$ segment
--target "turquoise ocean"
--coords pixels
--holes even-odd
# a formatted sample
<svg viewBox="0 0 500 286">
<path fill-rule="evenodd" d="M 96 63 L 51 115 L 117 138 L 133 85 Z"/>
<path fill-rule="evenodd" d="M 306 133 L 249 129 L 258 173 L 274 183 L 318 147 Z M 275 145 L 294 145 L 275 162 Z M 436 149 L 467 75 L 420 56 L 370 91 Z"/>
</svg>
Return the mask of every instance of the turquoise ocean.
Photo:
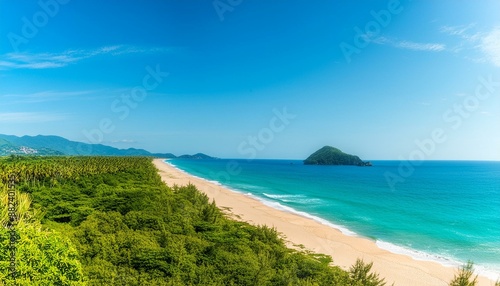
<svg viewBox="0 0 500 286">
<path fill-rule="evenodd" d="M 270 206 L 280 210 L 294 212 L 341 230 L 344 234 L 365 237 L 374 241 L 381 248 L 397 253 L 411 256 L 415 259 L 436 261 L 444 265 L 457 267 L 468 260 L 473 261 L 477 272 L 494 280 L 500 277 L 500 162 L 450 161 L 428 161 L 410 169 L 401 167 L 409 163 L 398 161 L 373 161 L 373 167 L 338 166 L 308 166 L 297 160 L 227 160 L 223 159 L 205 160 L 173 159 L 166 162 L 188 173 L 258 199 Z"/>
</svg>

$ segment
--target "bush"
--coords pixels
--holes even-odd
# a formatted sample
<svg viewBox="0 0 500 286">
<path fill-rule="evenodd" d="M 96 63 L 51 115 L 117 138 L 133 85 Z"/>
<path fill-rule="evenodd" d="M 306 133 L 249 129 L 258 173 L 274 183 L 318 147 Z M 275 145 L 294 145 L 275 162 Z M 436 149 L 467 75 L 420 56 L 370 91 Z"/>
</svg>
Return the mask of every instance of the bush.
<svg viewBox="0 0 500 286">
<path fill-rule="evenodd" d="M 477 285 L 477 275 L 471 280 L 472 277 L 474 273 L 474 269 L 472 261 L 468 261 L 466 265 L 462 266 L 459 271 L 454 277 L 452 281 L 451 281 L 449 285 L 452 286 L 473 286 Z"/>
<path fill-rule="evenodd" d="M 356 263 L 350 268 L 349 273 L 354 285 L 371 286 L 382 286 L 386 284 L 383 279 L 381 279 L 377 273 L 372 273 L 370 272 L 373 265 L 373 262 L 367 264 L 361 259 L 357 259 Z"/>
<path fill-rule="evenodd" d="M 14 228 L 17 236 L 16 247 L 16 264 L 17 276 L 15 280 L 10 274 L 10 230 L 5 227 L 7 218 L 4 211 L 0 220 L 0 282 L 9 285 L 85 285 L 83 278 L 82 266 L 76 249 L 69 239 L 56 232 L 44 229 L 29 210 L 30 200 L 26 194 L 17 194 L 17 199 L 18 211 L 17 216 L 19 220 Z M 5 189 L 0 196 L 2 199 L 2 205 L 6 205 L 7 197 Z"/>
</svg>

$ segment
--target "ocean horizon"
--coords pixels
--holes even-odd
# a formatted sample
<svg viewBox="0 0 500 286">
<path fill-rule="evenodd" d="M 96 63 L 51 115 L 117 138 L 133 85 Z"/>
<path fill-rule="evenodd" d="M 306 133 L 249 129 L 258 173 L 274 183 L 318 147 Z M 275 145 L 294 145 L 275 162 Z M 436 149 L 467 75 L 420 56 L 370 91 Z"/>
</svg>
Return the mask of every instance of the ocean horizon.
<svg viewBox="0 0 500 286">
<path fill-rule="evenodd" d="M 476 272 L 493 280 L 500 279 L 500 161 L 429 161 L 419 162 L 374 160 L 372 167 L 303 165 L 302 160 L 271 160 L 217 159 L 204 160 L 188 159 L 169 159 L 164 162 L 192 175 L 226 187 L 232 190 L 252 197 L 273 208 L 298 214 L 339 230 L 345 235 L 365 237 L 375 242 L 378 247 L 394 253 L 407 255 L 417 260 L 434 261 L 446 266 L 458 267 L 470 260 L 474 262 Z"/>
</svg>

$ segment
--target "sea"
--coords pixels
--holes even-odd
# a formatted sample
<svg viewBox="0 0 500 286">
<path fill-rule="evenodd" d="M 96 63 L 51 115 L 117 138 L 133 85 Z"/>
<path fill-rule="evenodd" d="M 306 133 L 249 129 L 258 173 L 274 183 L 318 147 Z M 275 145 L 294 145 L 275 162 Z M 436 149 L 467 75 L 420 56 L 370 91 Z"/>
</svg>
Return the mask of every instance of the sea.
<svg viewBox="0 0 500 286">
<path fill-rule="evenodd" d="M 372 161 L 373 167 L 304 165 L 300 160 L 280 160 L 172 159 L 165 162 L 187 173 L 226 187 L 232 190 L 257 199 L 269 206 L 280 210 L 295 213 L 340 230 L 346 235 L 364 237 L 374 241 L 378 247 L 396 253 L 410 256 L 417 260 L 435 261 L 446 266 L 458 267 L 469 261 L 473 262 L 477 273 L 495 280 L 500 279 L 500 162 L 484 161 Z"/>
</svg>

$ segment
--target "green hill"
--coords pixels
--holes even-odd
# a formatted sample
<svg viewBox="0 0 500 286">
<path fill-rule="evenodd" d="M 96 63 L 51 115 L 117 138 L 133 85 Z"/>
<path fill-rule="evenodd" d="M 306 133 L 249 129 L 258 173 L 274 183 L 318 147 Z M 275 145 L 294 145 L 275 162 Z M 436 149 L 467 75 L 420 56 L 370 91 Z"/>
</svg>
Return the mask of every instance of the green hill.
<svg viewBox="0 0 500 286">
<path fill-rule="evenodd" d="M 0 137 L 0 156 L 17 155 L 40 155 L 44 156 L 49 155 L 63 155 L 63 153 L 49 148 L 44 147 L 34 148 L 30 146 L 14 144 L 11 142 Z"/>
<path fill-rule="evenodd" d="M 190 155 L 182 155 L 177 158 L 186 159 L 214 159 L 214 158 L 202 153 L 196 153 L 198 154 Z"/>
<path fill-rule="evenodd" d="M 309 165 L 343 165 L 366 166 L 371 166 L 371 162 L 363 162 L 358 156 L 347 154 L 338 149 L 334 147 L 329 146 L 325 146 L 312 154 L 305 160 L 304 159 L 304 164 Z"/>
<path fill-rule="evenodd" d="M 56 136 L 48 136 L 42 135 L 17 137 L 19 136 L 0 134 L 0 156 L 17 155 L 67 155 L 116 156 L 144 156 L 162 158 L 178 158 L 174 154 L 168 153 L 152 153 L 143 149 L 130 148 L 126 149 L 120 149 L 100 144 L 91 144 L 72 141 L 62 137 Z M 200 153 L 193 155 L 183 155 L 182 158 L 209 159 L 213 157 Z"/>
</svg>

